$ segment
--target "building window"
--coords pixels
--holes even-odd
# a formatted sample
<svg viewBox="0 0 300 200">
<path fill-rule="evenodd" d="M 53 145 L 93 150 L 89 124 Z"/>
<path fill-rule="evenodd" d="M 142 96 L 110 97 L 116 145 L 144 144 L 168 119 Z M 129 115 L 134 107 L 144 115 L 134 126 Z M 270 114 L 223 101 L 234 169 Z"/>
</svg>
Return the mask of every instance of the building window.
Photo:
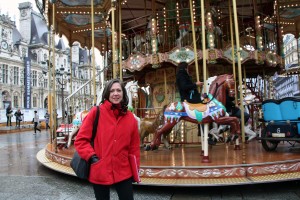
<svg viewBox="0 0 300 200">
<path fill-rule="evenodd" d="M 19 105 L 18 104 L 18 96 L 14 96 L 13 99 L 13 105 L 16 109 Z"/>
<path fill-rule="evenodd" d="M 44 79 L 44 88 L 48 88 L 48 79 Z"/>
<path fill-rule="evenodd" d="M 37 53 L 34 53 L 33 56 L 33 60 L 37 62 Z"/>
<path fill-rule="evenodd" d="M 33 96 L 33 107 L 37 107 L 37 97 L 35 96 Z"/>
<path fill-rule="evenodd" d="M 14 66 L 14 73 L 13 71 L 14 75 L 14 85 L 19 85 L 19 67 Z"/>
<path fill-rule="evenodd" d="M 32 83 L 33 87 L 36 87 L 37 85 L 37 71 L 32 71 Z"/>
<path fill-rule="evenodd" d="M 3 64 L 2 73 L 2 77 L 3 83 L 6 83 L 7 85 L 8 81 L 8 65 Z"/>
</svg>

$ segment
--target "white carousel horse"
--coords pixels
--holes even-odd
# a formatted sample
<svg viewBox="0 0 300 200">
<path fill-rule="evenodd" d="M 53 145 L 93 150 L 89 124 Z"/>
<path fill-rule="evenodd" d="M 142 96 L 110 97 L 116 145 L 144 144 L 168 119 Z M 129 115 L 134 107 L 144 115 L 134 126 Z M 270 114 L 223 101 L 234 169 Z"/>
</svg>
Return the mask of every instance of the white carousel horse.
<svg viewBox="0 0 300 200">
<path fill-rule="evenodd" d="M 131 81 L 129 82 L 125 85 L 126 93 L 127 91 L 128 101 L 129 99 L 128 104 L 128 108 L 133 114 L 138 123 L 138 128 L 140 131 L 140 125 L 141 121 L 140 118 L 135 115 L 132 103 L 133 101 L 133 99 L 137 99 L 138 97 L 138 87 L 139 89 L 138 82 L 136 81 Z"/>
<path fill-rule="evenodd" d="M 189 23 L 182 23 L 184 24 L 180 24 L 179 27 L 179 36 L 176 40 L 176 44 L 180 49 L 182 45 L 182 42 L 181 42 L 184 37 L 189 33 L 190 25 Z"/>
</svg>

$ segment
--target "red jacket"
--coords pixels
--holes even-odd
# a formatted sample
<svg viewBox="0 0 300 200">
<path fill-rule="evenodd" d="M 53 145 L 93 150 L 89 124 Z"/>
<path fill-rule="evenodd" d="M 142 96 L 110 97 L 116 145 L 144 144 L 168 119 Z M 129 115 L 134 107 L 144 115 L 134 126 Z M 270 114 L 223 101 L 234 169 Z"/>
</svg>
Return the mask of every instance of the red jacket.
<svg viewBox="0 0 300 200">
<path fill-rule="evenodd" d="M 128 156 L 130 154 L 136 155 L 138 166 L 140 166 L 140 143 L 137 122 L 132 113 L 128 111 L 125 116 L 119 116 L 117 120 L 110 105 L 112 105 L 109 101 L 105 101 L 100 107 L 100 115 L 96 135 L 94 142 L 94 148 L 89 144 L 92 136 L 93 123 L 96 116 L 97 107 L 93 107 L 89 113 L 85 118 L 76 137 L 74 145 L 79 154 L 83 159 L 88 160 L 91 156 L 95 154 L 99 157 L 100 161 L 92 164 L 90 169 L 89 182 L 97 184 L 110 185 L 132 177 L 132 174 Z"/>
</svg>

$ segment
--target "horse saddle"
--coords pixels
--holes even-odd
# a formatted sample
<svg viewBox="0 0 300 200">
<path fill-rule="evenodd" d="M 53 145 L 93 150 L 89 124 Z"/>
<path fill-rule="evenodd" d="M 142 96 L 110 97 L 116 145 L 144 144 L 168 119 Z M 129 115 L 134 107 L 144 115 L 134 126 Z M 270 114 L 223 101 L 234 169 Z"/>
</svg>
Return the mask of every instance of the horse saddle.
<svg viewBox="0 0 300 200">
<path fill-rule="evenodd" d="M 189 106 L 190 110 L 196 110 L 200 112 L 203 112 L 207 110 L 207 104 L 198 103 L 194 104 L 190 103 L 185 100 L 185 103 Z"/>
</svg>

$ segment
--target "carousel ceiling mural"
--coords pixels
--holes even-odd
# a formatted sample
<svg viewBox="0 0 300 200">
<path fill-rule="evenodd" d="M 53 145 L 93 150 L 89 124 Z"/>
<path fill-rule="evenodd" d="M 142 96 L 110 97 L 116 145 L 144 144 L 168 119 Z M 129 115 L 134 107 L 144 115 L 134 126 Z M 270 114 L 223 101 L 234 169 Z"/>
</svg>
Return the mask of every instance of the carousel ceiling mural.
<svg viewBox="0 0 300 200">
<path fill-rule="evenodd" d="M 84 6 L 91 5 L 91 1 L 89 0 L 61 0 L 62 3 L 69 6 Z M 104 2 L 101 0 L 94 0 L 94 5 L 100 5 Z"/>
</svg>

